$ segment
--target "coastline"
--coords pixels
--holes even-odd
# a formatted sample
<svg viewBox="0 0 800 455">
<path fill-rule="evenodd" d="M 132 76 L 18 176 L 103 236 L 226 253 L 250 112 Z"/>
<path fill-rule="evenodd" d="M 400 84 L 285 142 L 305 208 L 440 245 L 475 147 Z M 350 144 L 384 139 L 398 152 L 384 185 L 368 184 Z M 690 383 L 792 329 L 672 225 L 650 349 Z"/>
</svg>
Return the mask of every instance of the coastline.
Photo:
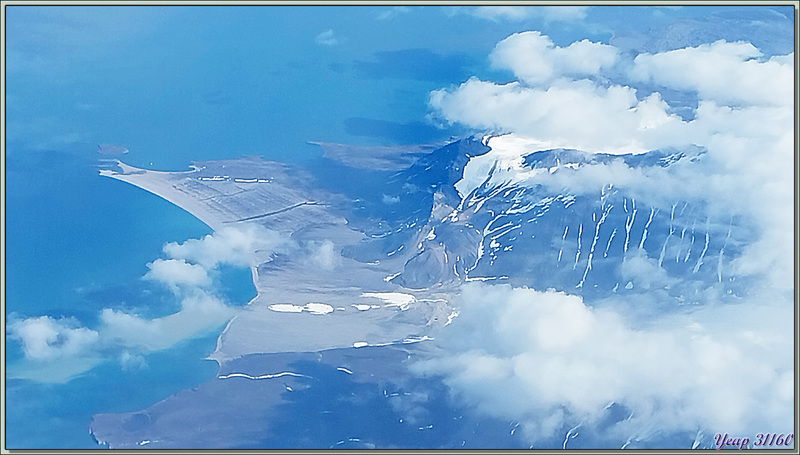
<svg viewBox="0 0 800 455">
<path fill-rule="evenodd" d="M 195 166 L 194 170 L 173 173 L 173 172 L 156 171 L 133 167 L 117 160 L 115 161 L 123 172 L 102 169 L 98 172 L 102 176 L 112 178 L 132 185 L 155 195 L 184 210 L 214 230 L 220 229 L 224 219 L 207 210 L 203 205 L 196 202 L 190 197 L 186 197 L 173 185 L 169 183 L 176 174 L 187 176 L 199 171 Z"/>
<path fill-rule="evenodd" d="M 451 289 L 411 290 L 386 280 L 387 276 L 397 276 L 413 252 L 409 250 L 374 262 L 363 262 L 340 256 L 340 250 L 363 241 L 365 234 L 352 228 L 346 219 L 332 213 L 328 206 L 332 196 L 307 188 L 307 180 L 283 164 L 250 157 L 236 160 L 223 160 L 194 163 L 191 171 L 175 172 L 152 171 L 127 165 L 118 161 L 121 172 L 101 170 L 101 174 L 136 186 L 158 196 L 187 211 L 215 231 L 240 223 L 255 224 L 279 233 L 293 248 L 291 257 L 277 269 L 272 264 L 272 252 L 254 250 L 250 265 L 251 278 L 257 294 L 231 318 L 217 338 L 216 348 L 206 359 L 217 361 L 218 367 L 231 360 L 251 354 L 290 352 L 313 352 L 318 350 L 399 343 L 410 338 L 422 338 L 449 319 L 451 309 L 445 298 Z M 309 312 L 287 313 L 269 309 L 272 304 L 287 304 L 302 308 L 312 302 L 319 302 L 336 309 L 326 314 Z M 411 293 L 411 303 L 404 305 L 388 304 L 375 295 L 389 292 Z M 315 262 L 316 249 L 328 243 L 336 265 Z M 358 310 L 365 306 L 370 307 L 369 311 Z"/>
</svg>

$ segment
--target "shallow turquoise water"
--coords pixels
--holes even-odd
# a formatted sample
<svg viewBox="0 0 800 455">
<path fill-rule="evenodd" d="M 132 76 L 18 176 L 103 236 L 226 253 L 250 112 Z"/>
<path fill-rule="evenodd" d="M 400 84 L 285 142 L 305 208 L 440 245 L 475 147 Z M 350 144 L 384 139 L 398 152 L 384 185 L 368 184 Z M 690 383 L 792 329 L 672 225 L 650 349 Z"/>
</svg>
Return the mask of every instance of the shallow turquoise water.
<svg viewBox="0 0 800 455">
<path fill-rule="evenodd" d="M 175 297 L 155 283 L 139 279 L 147 272 L 146 263 L 160 257 L 163 243 L 208 235 L 212 231 L 188 213 L 159 198 L 127 184 L 98 176 L 92 162 L 67 153 L 19 151 L 8 170 L 7 227 L 8 239 L 6 305 L 7 317 L 20 318 L 48 315 L 55 318 L 72 317 L 90 328 L 95 327 L 102 308 L 120 308 L 151 318 L 173 313 L 177 308 Z M 185 341 L 167 350 L 145 355 L 146 368 L 123 369 L 113 358 L 65 384 L 42 384 L 27 380 L 9 379 L 6 392 L 8 417 L 7 435 L 9 448 L 98 448 L 87 432 L 92 413 L 131 410 L 149 405 L 182 388 L 191 387 L 211 378 L 216 370 L 216 363 L 202 359 L 215 347 L 217 333 L 213 332 L 196 339 Z M 245 304 L 255 294 L 248 268 L 230 268 L 222 271 L 221 283 L 226 297 L 234 304 Z M 7 365 L 13 366 L 22 356 L 19 344 L 10 339 L 7 352 Z"/>
</svg>

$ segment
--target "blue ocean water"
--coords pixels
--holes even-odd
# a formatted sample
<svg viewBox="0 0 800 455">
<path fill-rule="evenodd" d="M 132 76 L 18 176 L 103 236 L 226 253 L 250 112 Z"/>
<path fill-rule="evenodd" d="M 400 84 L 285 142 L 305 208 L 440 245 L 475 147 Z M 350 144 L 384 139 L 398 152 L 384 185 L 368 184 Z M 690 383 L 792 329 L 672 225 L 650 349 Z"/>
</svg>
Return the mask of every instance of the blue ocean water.
<svg viewBox="0 0 800 455">
<path fill-rule="evenodd" d="M 191 215 L 164 200 L 135 187 L 98 176 L 94 160 L 59 151 L 11 151 L 6 177 L 10 190 L 7 199 L 7 238 L 15 240 L 8 242 L 6 302 L 7 317 L 18 319 L 48 315 L 54 318 L 74 318 L 86 327 L 96 327 L 98 315 L 103 308 L 112 308 L 133 312 L 147 318 L 162 317 L 178 310 L 174 296 L 158 284 L 140 279 L 147 271 L 146 264 L 161 256 L 163 243 L 201 237 L 211 233 L 211 229 Z M 176 391 L 212 378 L 217 364 L 202 359 L 215 347 L 217 333 L 213 332 L 164 351 L 146 355 L 146 368 L 123 369 L 113 358 L 67 384 L 39 384 L 32 381 L 10 379 L 7 390 L 8 419 L 15 424 L 8 427 L 9 448 L 97 448 L 85 427 L 93 414 L 112 408 L 120 410 L 151 404 Z M 225 266 L 220 268 L 219 290 L 232 305 L 245 305 L 255 294 L 248 268 Z M 7 351 L 7 364 L 13 366 L 23 355 L 18 343 L 11 341 Z"/>
<path fill-rule="evenodd" d="M 760 26 L 709 29 L 708 15 L 722 15 L 728 23 L 740 24 L 752 15 L 749 9 L 592 9 L 581 23 L 550 22 L 536 17 L 517 22 L 493 22 L 444 8 L 321 7 L 7 7 L 8 58 L 7 62 L 6 227 L 6 317 L 73 317 L 86 327 L 95 327 L 100 309 L 111 307 L 154 318 L 176 311 L 176 302 L 166 290 L 142 280 L 148 262 L 160 257 L 163 244 L 209 235 L 211 229 L 171 203 L 126 184 L 96 175 L 97 143 L 121 144 L 132 151 L 122 159 L 129 164 L 164 170 L 185 170 L 193 160 L 232 158 L 253 154 L 280 161 L 310 162 L 322 152 L 306 140 L 363 144 L 424 143 L 466 133 L 458 128 L 440 129 L 425 120 L 429 92 L 476 76 L 500 81 L 504 73 L 488 68 L 486 57 L 497 42 L 514 32 L 539 29 L 560 46 L 580 39 L 603 40 L 626 38 L 631 49 L 675 46 L 663 40 L 655 43 L 646 33 L 679 24 L 698 33 L 681 38 L 686 44 L 709 37 L 750 40 L 766 53 L 787 53 L 767 16 Z M 203 359 L 213 348 L 216 332 L 146 356 L 147 368 L 125 370 L 113 359 L 62 385 L 10 379 L 6 387 L 8 448 L 97 448 L 86 430 L 92 413 L 136 410 L 213 377 L 216 365 Z M 220 289 L 232 304 L 244 304 L 254 293 L 247 269 L 224 269 Z M 9 341 L 7 363 L 12 366 L 22 355 L 18 342 Z"/>
<path fill-rule="evenodd" d="M 179 390 L 194 387 L 212 378 L 217 370 L 216 362 L 202 359 L 215 347 L 216 333 L 201 338 L 185 341 L 167 350 L 146 355 L 146 368 L 122 369 L 113 359 L 66 383 L 46 384 L 26 380 L 8 379 L 6 387 L 7 448 L 66 449 L 101 449 L 88 432 L 88 425 L 93 414 L 101 412 L 121 412 L 146 407 Z"/>
<path fill-rule="evenodd" d="M 188 213 L 140 189 L 98 176 L 92 160 L 61 152 L 9 151 L 7 211 L 7 267 L 6 305 L 7 317 L 22 318 L 48 315 L 54 318 L 72 317 L 89 327 L 95 327 L 101 308 L 117 308 L 135 312 L 145 317 L 159 317 L 176 311 L 174 297 L 157 285 L 140 279 L 147 270 L 145 264 L 159 257 L 163 243 L 206 235 L 212 231 Z M 216 365 L 201 359 L 213 349 L 216 336 L 212 333 L 199 339 L 187 341 L 167 351 L 146 356 L 147 368 L 123 370 L 113 358 L 66 384 L 40 384 L 32 381 L 9 379 L 7 390 L 9 448 L 97 448 L 85 428 L 93 413 L 112 407 L 124 409 L 135 401 L 142 405 L 154 402 L 178 388 L 191 386 L 213 376 Z M 247 269 L 245 274 L 227 273 L 228 287 L 242 288 L 234 298 L 245 299 L 254 292 Z M 7 364 L 12 367 L 23 356 L 19 344 L 13 341 L 8 345 Z"/>
</svg>

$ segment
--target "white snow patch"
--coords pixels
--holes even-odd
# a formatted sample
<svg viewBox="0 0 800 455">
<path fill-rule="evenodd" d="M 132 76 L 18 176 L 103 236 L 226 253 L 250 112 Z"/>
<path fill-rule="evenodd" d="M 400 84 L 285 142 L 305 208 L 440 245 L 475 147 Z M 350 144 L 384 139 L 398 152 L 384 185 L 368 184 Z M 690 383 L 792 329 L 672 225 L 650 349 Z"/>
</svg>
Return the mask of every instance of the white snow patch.
<svg viewBox="0 0 800 455">
<path fill-rule="evenodd" d="M 445 322 L 445 326 L 446 326 L 452 323 L 452 322 L 459 314 L 459 312 L 457 311 L 453 311 L 448 317 L 446 324 Z"/>
<path fill-rule="evenodd" d="M 419 342 L 432 340 L 435 339 L 426 335 L 425 336 L 419 337 L 410 337 L 403 339 L 402 343 L 405 344 L 417 343 Z"/>
<path fill-rule="evenodd" d="M 499 278 L 497 277 L 468 277 L 464 280 L 467 282 L 476 281 L 484 281 L 495 280 Z"/>
<path fill-rule="evenodd" d="M 384 293 L 362 293 L 360 297 L 369 297 L 376 298 L 388 303 L 386 306 L 397 306 L 404 310 L 408 307 L 408 305 L 416 301 L 416 298 L 410 294 L 395 292 L 386 292 Z"/>
<path fill-rule="evenodd" d="M 296 305 L 290 304 L 273 304 L 268 307 L 270 310 L 278 312 L 284 312 L 299 313 L 303 311 L 304 307 Z"/>
<path fill-rule="evenodd" d="M 436 237 L 435 230 L 435 226 L 433 229 L 432 227 L 430 231 L 427 235 L 425 239 L 428 240 L 434 240 Z"/>
<path fill-rule="evenodd" d="M 394 278 L 400 275 L 403 272 L 397 272 L 397 273 L 390 275 L 384 278 L 383 277 L 383 281 L 388 282 L 392 280 Z"/>
<path fill-rule="evenodd" d="M 253 376 L 248 374 L 242 373 L 232 373 L 225 375 L 218 376 L 218 379 L 227 379 L 235 377 L 240 377 L 252 380 L 260 380 L 276 378 L 286 376 L 302 377 L 307 378 L 311 377 L 306 375 L 287 371 L 273 374 L 266 374 L 257 376 Z"/>
<path fill-rule="evenodd" d="M 326 314 L 330 313 L 334 311 L 333 307 L 327 304 L 319 303 L 309 303 L 305 305 L 304 310 L 309 312 L 313 314 Z"/>
<path fill-rule="evenodd" d="M 333 312 L 334 308 L 329 305 L 321 303 L 314 303 L 312 302 L 302 306 L 291 304 L 274 304 L 269 306 L 268 309 L 278 312 L 296 313 L 307 312 L 314 314 L 327 314 Z"/>
<path fill-rule="evenodd" d="M 495 173 L 490 177 L 491 183 L 498 184 L 505 181 L 518 182 L 525 180 L 536 174 L 548 171 L 544 169 L 527 169 L 522 166 L 524 155 L 537 151 L 555 148 L 556 144 L 536 139 L 523 137 L 513 134 L 509 134 L 501 136 L 493 136 L 487 139 L 486 144 L 492 149 L 486 154 L 470 158 L 464 169 L 463 177 L 455 183 L 455 187 L 461 198 L 463 199 L 486 181 L 486 177 L 492 168 L 496 166 Z"/>
</svg>

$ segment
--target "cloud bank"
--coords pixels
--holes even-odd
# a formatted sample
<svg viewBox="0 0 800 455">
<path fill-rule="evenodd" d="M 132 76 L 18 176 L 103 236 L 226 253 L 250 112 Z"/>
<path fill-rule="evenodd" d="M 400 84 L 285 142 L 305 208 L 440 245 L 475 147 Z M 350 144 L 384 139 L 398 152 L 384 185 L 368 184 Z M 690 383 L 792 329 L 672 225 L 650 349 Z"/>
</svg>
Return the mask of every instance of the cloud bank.
<svg viewBox="0 0 800 455">
<path fill-rule="evenodd" d="M 493 67 L 511 71 L 517 80 L 503 84 L 473 78 L 453 89 L 442 89 L 431 92 L 430 105 L 435 116 L 449 123 L 460 123 L 473 128 L 535 137 L 557 147 L 571 147 L 593 152 L 620 153 L 640 153 L 658 148 L 708 142 L 715 133 L 733 134 L 737 130 L 727 122 L 736 116 L 737 126 L 754 119 L 761 113 L 780 117 L 780 122 L 770 129 L 787 131 L 786 108 L 793 103 L 793 54 L 758 60 L 762 54 L 750 44 L 719 41 L 712 44 L 655 54 L 640 54 L 634 59 L 624 59 L 614 46 L 582 40 L 565 47 L 554 46 L 548 37 L 534 31 L 514 34 L 498 43 L 490 56 Z M 693 121 L 684 121 L 673 113 L 659 93 L 636 89 L 635 84 L 645 82 L 669 89 L 696 93 L 700 103 Z M 613 84 L 608 80 L 620 78 L 621 73 L 628 81 L 624 84 Z M 781 109 L 781 114 L 771 112 L 771 108 Z M 758 122 L 754 125 L 771 125 L 766 122 Z"/>
<path fill-rule="evenodd" d="M 721 41 L 657 53 L 626 54 L 606 44 L 581 41 L 560 48 L 539 32 L 516 33 L 498 43 L 490 57 L 493 67 L 510 71 L 516 80 L 505 84 L 471 78 L 458 86 L 433 91 L 429 96 L 433 116 L 448 123 L 459 123 L 478 131 L 507 135 L 489 140 L 496 150 L 470 161 L 464 175 L 481 174 L 496 165 L 497 183 L 511 181 L 525 186 L 544 185 L 553 191 L 597 197 L 608 183 L 648 206 L 669 210 L 676 201 L 688 201 L 702 208 L 712 220 L 736 221 L 749 234 L 739 256 L 732 260 L 733 274 L 748 281 L 747 295 L 734 304 L 722 304 L 717 291 L 710 291 L 703 306 L 691 311 L 647 312 L 651 320 L 628 311 L 640 305 L 665 304 L 664 308 L 677 308 L 661 290 L 680 285 L 654 259 L 633 252 L 623 259 L 619 273 L 653 290 L 648 302 L 628 302 L 612 296 L 590 307 L 577 296 L 547 291 L 471 284 L 462 288 L 460 315 L 438 339 L 448 354 L 416 365 L 419 374 L 442 376 L 457 396 L 486 413 L 521 422 L 533 444 L 575 427 L 605 426 L 610 402 L 622 406 L 631 417 L 610 426 L 607 440 L 618 444 L 684 432 L 756 433 L 767 427 L 788 431 L 793 425 L 793 275 L 794 55 L 765 56 L 750 43 Z M 620 161 L 584 166 L 570 173 L 528 173 L 520 164 L 527 153 L 559 147 L 609 154 L 640 153 L 652 150 L 703 150 L 699 162 L 667 168 L 632 168 Z M 676 93 L 698 100 L 689 119 L 675 114 Z"/>
<path fill-rule="evenodd" d="M 694 47 L 624 58 L 613 46 L 583 40 L 560 48 L 539 32 L 516 33 L 498 43 L 490 57 L 494 66 L 510 70 L 518 80 L 503 84 L 471 78 L 456 88 L 435 90 L 429 95 L 433 115 L 450 123 L 459 123 L 478 130 L 506 133 L 538 145 L 533 148 L 522 147 L 500 165 L 516 167 L 526 152 L 560 147 L 615 154 L 638 153 L 659 149 L 700 147 L 708 151 L 699 166 L 665 172 L 649 170 L 641 171 L 617 165 L 586 166 L 572 182 L 562 182 L 565 187 L 578 183 L 588 190 L 590 181 L 598 186 L 609 183 L 659 199 L 658 194 L 703 201 L 711 214 L 743 215 L 753 226 L 757 239 L 737 266 L 741 272 L 772 275 L 770 285 L 791 286 L 792 257 L 781 246 L 792 243 L 793 171 L 793 55 L 765 57 L 749 43 L 719 41 Z M 694 94 L 699 100 L 692 119 L 687 121 L 676 115 L 658 91 L 652 91 L 652 87 Z M 610 78 L 625 78 L 626 84 L 609 82 Z"/>
<path fill-rule="evenodd" d="M 762 53 L 751 44 L 744 42 L 729 43 L 721 40 L 713 43 L 655 54 L 641 54 L 636 57 L 630 74 L 637 81 L 650 81 L 662 86 L 682 90 L 696 91 L 701 99 L 714 102 L 719 105 L 778 106 L 791 106 L 793 102 L 792 89 L 794 77 L 792 55 L 777 56 L 761 61 Z"/>
<path fill-rule="evenodd" d="M 793 375 L 791 338 L 793 331 L 791 319 L 781 317 L 771 305 L 735 305 L 700 310 L 686 315 L 672 315 L 650 325 L 632 321 L 610 308 L 590 308 L 579 297 L 558 292 L 514 289 L 509 286 L 469 283 L 463 287 L 460 316 L 436 340 L 449 351 L 446 357 L 418 363 L 412 368 L 421 375 L 443 375 L 445 381 L 461 398 L 490 415 L 520 422 L 527 437 L 533 444 L 577 425 L 596 426 L 608 417 L 607 408 L 612 402 L 625 407 L 627 415 L 607 429 L 609 438 L 625 442 L 628 437 L 643 439 L 672 431 L 747 432 L 766 427 L 789 431 L 792 426 Z"/>
</svg>

